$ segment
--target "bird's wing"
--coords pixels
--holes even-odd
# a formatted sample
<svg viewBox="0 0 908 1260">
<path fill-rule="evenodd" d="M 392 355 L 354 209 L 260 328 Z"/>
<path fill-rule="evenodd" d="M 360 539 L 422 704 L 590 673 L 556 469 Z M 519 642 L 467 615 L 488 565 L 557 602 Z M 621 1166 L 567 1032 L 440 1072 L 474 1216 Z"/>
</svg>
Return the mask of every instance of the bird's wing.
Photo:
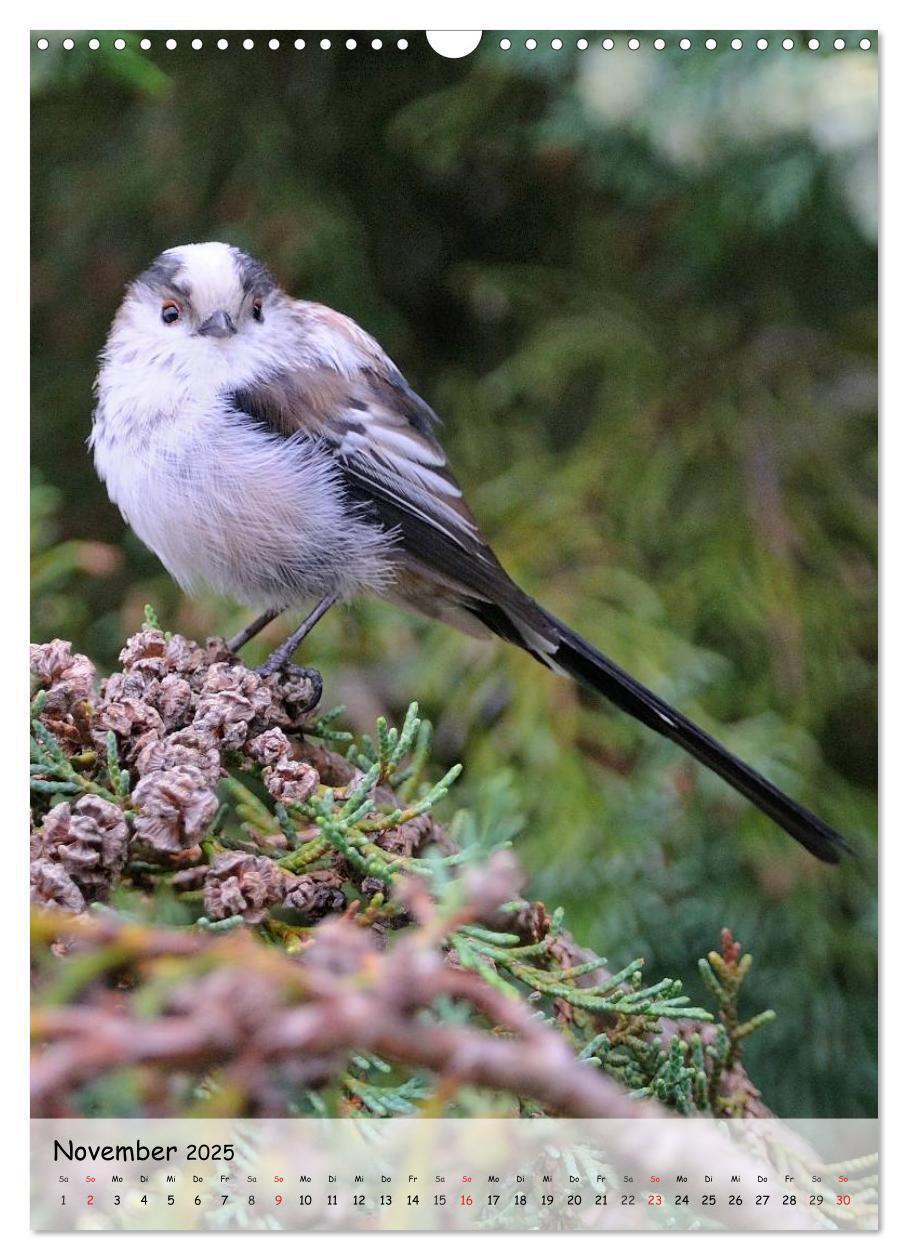
<svg viewBox="0 0 908 1260">
<path fill-rule="evenodd" d="M 440 422 L 434 412 L 415 392 L 375 342 L 342 315 L 308 305 L 317 312 L 304 366 L 284 371 L 232 392 L 229 403 L 239 412 L 279 435 L 297 438 L 302 434 L 325 445 L 333 454 L 342 483 L 351 500 L 395 533 L 412 579 L 432 581 L 466 605 L 495 606 L 519 596 L 535 607 L 514 585 L 483 538 L 451 472 L 436 433 Z M 323 353 L 319 353 L 319 331 L 326 334 Z M 337 337 L 345 337 L 344 354 L 339 353 Z"/>
</svg>

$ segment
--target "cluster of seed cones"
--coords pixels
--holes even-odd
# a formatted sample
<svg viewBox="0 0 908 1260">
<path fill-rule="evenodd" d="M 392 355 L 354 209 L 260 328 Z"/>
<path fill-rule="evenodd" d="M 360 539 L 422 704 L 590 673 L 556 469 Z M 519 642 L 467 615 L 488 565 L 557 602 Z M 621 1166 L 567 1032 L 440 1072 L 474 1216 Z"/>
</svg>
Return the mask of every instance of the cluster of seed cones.
<svg viewBox="0 0 908 1260">
<path fill-rule="evenodd" d="M 245 770 L 258 777 L 272 803 L 302 804 L 323 784 L 352 792 L 361 774 L 351 763 L 305 738 L 305 725 L 320 697 L 320 680 L 312 671 L 293 669 L 265 677 L 245 667 L 218 638 L 201 646 L 183 636 L 146 628 L 129 639 L 120 655 L 122 670 L 100 681 L 91 662 L 62 639 L 31 647 L 32 689 L 44 692 L 40 721 L 70 765 L 80 770 L 86 791 L 54 805 L 33 825 L 31 875 L 34 901 L 78 913 L 91 903 L 104 900 L 135 858 L 173 872 L 177 892 L 202 888 L 205 914 L 214 921 L 238 915 L 254 923 L 279 903 L 314 918 L 343 909 L 349 872 L 336 865 L 300 876 L 289 873 L 273 859 L 289 843 L 281 832 L 262 838 L 265 853 L 231 850 L 205 860 L 202 845 L 219 811 L 218 785 L 227 774 Z M 430 819 L 420 818 L 386 833 L 383 845 L 412 854 L 435 834 Z M 113 735 L 118 763 L 124 770 L 122 791 L 112 791 L 102 780 Z"/>
</svg>

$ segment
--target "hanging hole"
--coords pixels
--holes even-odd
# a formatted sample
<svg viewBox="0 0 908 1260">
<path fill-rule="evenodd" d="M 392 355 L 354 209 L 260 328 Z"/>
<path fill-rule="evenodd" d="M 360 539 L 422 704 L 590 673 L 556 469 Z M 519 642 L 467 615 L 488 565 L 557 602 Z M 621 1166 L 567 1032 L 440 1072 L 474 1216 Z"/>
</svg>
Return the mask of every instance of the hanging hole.
<svg viewBox="0 0 908 1260">
<path fill-rule="evenodd" d="M 479 45 L 483 35 L 482 31 L 434 31 L 426 31 L 426 39 L 433 51 L 446 58 L 457 59 L 467 56 L 476 50 Z"/>
</svg>

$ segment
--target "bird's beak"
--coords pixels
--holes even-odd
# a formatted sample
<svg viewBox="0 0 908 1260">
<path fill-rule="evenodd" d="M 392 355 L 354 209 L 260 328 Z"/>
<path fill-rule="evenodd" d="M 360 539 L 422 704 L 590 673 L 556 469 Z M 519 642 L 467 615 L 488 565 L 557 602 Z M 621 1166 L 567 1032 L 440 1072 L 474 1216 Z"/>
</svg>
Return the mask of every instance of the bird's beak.
<svg viewBox="0 0 908 1260">
<path fill-rule="evenodd" d="M 236 331 L 236 327 L 230 315 L 224 310 L 216 310 L 198 329 L 199 335 L 212 337 L 220 339 L 233 335 Z"/>
</svg>

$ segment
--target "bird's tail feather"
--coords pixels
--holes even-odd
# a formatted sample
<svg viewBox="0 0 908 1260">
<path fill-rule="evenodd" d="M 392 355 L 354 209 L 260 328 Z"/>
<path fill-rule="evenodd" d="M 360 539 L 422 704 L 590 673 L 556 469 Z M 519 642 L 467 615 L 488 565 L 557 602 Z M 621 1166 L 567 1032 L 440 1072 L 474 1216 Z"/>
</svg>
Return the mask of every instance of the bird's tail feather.
<svg viewBox="0 0 908 1260">
<path fill-rule="evenodd" d="M 846 852 L 853 852 L 841 836 L 812 812 L 792 799 L 725 748 L 698 726 L 645 687 L 562 622 L 533 602 L 533 639 L 543 637 L 556 645 L 553 651 L 541 652 L 527 641 L 526 633 L 513 634 L 513 629 L 526 624 L 523 616 L 510 616 L 512 633 L 503 636 L 518 642 L 553 667 L 568 674 L 609 700 L 648 727 L 671 740 L 717 774 L 772 819 L 817 858 L 828 863 L 837 864 Z M 503 627 L 499 624 L 490 626 L 502 635 Z"/>
</svg>

